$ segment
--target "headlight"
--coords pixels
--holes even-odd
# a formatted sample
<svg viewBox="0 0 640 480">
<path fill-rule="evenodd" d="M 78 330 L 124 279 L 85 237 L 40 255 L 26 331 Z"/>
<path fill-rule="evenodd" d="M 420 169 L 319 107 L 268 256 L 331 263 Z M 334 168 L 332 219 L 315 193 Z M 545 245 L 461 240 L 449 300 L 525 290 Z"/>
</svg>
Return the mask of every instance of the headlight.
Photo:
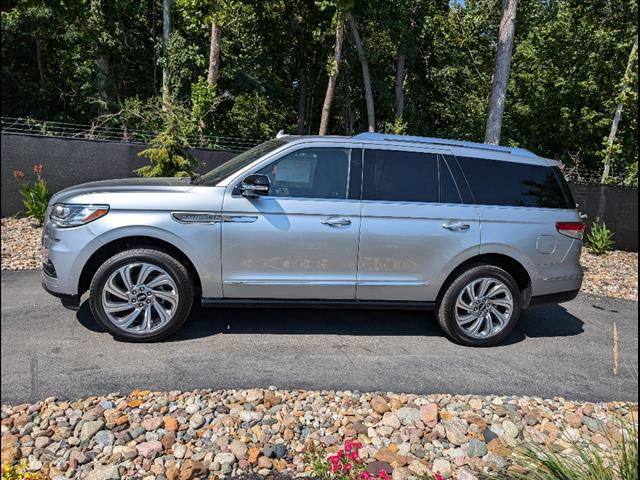
<svg viewBox="0 0 640 480">
<path fill-rule="evenodd" d="M 50 215 L 51 220 L 59 227 L 71 227 L 86 224 L 99 218 L 107 214 L 109 210 L 109 205 L 85 205 L 63 204 L 55 204 L 52 208 Z"/>
</svg>

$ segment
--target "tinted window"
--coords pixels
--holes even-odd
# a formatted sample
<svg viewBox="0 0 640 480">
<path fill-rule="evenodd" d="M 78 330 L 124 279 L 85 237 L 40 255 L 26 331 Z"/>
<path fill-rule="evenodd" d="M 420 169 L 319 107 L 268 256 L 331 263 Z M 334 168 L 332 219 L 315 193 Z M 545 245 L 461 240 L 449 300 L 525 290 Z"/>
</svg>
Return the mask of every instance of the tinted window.
<svg viewBox="0 0 640 480">
<path fill-rule="evenodd" d="M 439 197 L 438 184 L 438 155 L 421 153 L 386 150 L 365 150 L 365 154 L 362 199 L 367 200 L 374 200 L 420 202 L 438 202 Z"/>
<path fill-rule="evenodd" d="M 282 140 L 273 139 L 256 146 L 251 149 L 240 154 L 198 178 L 195 183 L 212 186 L 218 183 L 235 172 L 245 167 L 254 161 L 285 144 Z"/>
<path fill-rule="evenodd" d="M 296 151 L 273 162 L 255 173 L 267 175 L 270 181 L 270 195 L 280 197 L 347 199 L 349 192 L 349 168 L 351 149 L 329 148 L 310 148 Z"/>
<path fill-rule="evenodd" d="M 443 156 L 439 155 L 439 160 L 440 193 L 440 203 L 451 203 L 455 204 L 462 203 L 460 193 L 452 174 Z"/>
<path fill-rule="evenodd" d="M 568 202 L 554 171 L 551 167 L 465 157 L 458 157 L 460 163 L 478 204 L 509 206 L 551 208 L 574 208 Z"/>
</svg>

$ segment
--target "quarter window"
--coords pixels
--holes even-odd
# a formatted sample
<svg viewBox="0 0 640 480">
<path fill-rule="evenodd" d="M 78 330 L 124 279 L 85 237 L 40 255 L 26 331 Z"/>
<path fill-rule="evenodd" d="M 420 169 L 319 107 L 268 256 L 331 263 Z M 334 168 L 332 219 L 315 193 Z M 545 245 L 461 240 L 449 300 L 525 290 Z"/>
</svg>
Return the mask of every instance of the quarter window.
<svg viewBox="0 0 640 480">
<path fill-rule="evenodd" d="M 528 207 L 549 208 L 573 208 L 552 168 L 547 166 L 465 157 L 458 157 L 462 168 L 478 204 L 489 205 Z"/>
<path fill-rule="evenodd" d="M 438 156 L 434 154 L 416 152 L 385 150 L 372 150 L 366 149 L 365 154 L 362 200 L 400 201 L 411 202 L 439 202 L 438 165 Z"/>
<path fill-rule="evenodd" d="M 340 148 L 310 148 L 295 151 L 273 162 L 255 173 L 263 174 L 269 177 L 270 183 L 270 196 L 281 197 L 347 199 L 349 194 L 349 177 L 351 150 Z"/>
</svg>

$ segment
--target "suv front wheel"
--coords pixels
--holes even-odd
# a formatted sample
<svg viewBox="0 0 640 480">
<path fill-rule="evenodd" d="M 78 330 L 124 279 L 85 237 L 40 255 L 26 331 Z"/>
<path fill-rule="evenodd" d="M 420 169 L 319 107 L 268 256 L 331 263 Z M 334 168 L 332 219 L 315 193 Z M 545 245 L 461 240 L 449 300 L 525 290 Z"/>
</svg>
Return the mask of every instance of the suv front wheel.
<svg viewBox="0 0 640 480">
<path fill-rule="evenodd" d="M 184 324 L 191 310 L 194 294 L 193 285 L 185 266 L 169 254 L 155 249 L 140 248 L 123 251 L 111 257 L 96 272 L 90 285 L 90 303 L 92 313 L 97 322 L 119 340 L 134 342 L 147 342 L 160 340 L 173 334 Z"/>
<path fill-rule="evenodd" d="M 491 265 L 480 264 L 472 266 L 463 272 L 448 285 L 436 308 L 436 316 L 441 327 L 450 338 L 463 345 L 479 347 L 496 345 L 506 338 L 518 322 L 521 310 L 520 291 L 517 284 L 511 275 L 501 268 Z"/>
</svg>

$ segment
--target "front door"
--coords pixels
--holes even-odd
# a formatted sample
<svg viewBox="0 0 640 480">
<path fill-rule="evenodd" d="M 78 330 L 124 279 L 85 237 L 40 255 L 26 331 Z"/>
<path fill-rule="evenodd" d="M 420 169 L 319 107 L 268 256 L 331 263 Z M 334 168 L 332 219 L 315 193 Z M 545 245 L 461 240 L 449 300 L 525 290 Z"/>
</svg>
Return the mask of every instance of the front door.
<svg viewBox="0 0 640 480">
<path fill-rule="evenodd" d="M 223 294 L 225 298 L 302 299 L 355 299 L 356 285 L 358 238 L 360 223 L 360 200 L 361 150 L 359 145 L 341 145 L 338 149 L 335 144 L 319 145 L 315 142 L 313 147 L 295 146 L 243 176 L 255 173 L 267 175 L 270 181 L 270 194 L 256 198 L 247 198 L 241 195 L 238 188 L 241 178 L 227 188 L 223 206 L 222 243 L 222 262 Z"/>
</svg>

